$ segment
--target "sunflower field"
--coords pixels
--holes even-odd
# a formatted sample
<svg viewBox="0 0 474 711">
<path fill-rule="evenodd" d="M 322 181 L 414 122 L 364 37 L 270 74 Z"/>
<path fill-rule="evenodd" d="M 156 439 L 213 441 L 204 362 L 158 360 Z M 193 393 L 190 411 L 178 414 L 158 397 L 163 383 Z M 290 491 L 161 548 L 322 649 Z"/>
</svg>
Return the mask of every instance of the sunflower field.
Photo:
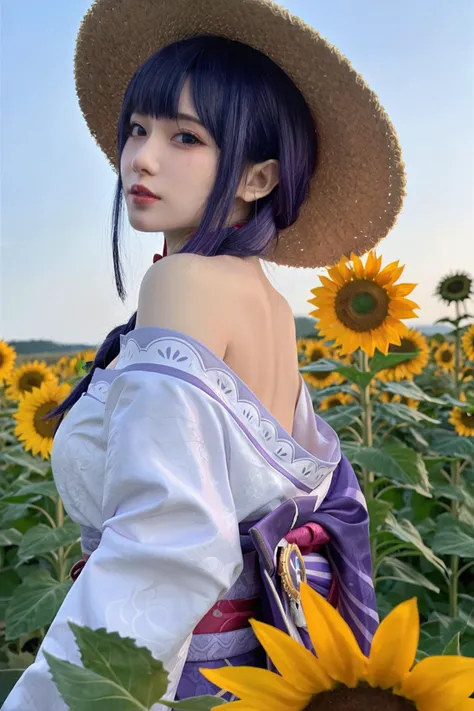
<svg viewBox="0 0 474 711">
<path fill-rule="evenodd" d="M 406 321 L 416 319 L 417 304 L 409 298 L 417 285 L 399 282 L 404 267 L 395 262 L 382 268 L 382 259 L 371 251 L 364 263 L 353 254 L 319 277 L 321 284 L 312 290 L 311 315 L 317 319 L 314 333 L 297 341 L 300 369 L 311 393 L 315 411 L 338 432 L 343 450 L 357 472 L 370 514 L 373 572 L 385 645 L 406 650 L 397 672 L 393 663 L 359 659 L 358 675 L 350 683 L 345 672 L 333 677 L 324 663 L 328 650 L 315 648 L 325 672 L 311 667 L 322 684 L 306 691 L 309 699 L 337 691 L 341 698 L 354 687 L 378 692 L 387 710 L 394 695 L 410 704 L 395 707 L 435 711 L 449 708 L 433 698 L 436 682 L 445 672 L 458 679 L 454 709 L 466 709 L 471 688 L 460 682 L 468 658 L 474 658 L 474 327 L 472 278 L 464 273 L 444 277 L 437 286 L 437 295 L 445 303 L 447 332 L 429 338 Z M 0 341 L 0 519 L 1 583 L 0 702 L 33 659 L 44 635 L 70 587 L 69 569 L 81 556 L 78 527 L 67 517 L 55 488 L 49 461 L 55 422 L 43 417 L 65 399 L 96 354 L 86 351 L 48 365 L 37 360 L 16 364 L 16 354 L 10 344 Z M 302 596 L 308 621 L 318 619 L 318 630 L 325 628 L 333 644 L 352 644 L 336 615 L 306 593 Z M 308 664 L 288 642 L 286 656 L 277 652 L 287 644 L 256 624 L 255 630 L 267 650 L 282 658 L 281 665 Z M 224 669 L 209 674 L 216 684 L 248 701 L 240 709 L 259 709 L 256 699 Z M 78 708 L 63 669 L 48 655 L 55 682 L 72 709 Z M 89 633 L 104 645 L 106 635 L 73 626 L 80 648 Z M 181 708 L 203 710 L 225 703 L 220 696 Z M 322 708 L 327 706 L 302 706 L 300 688 L 284 709 Z M 395 636 L 406 627 L 417 630 L 407 638 Z M 123 649 L 130 654 L 131 640 L 125 640 Z M 113 709 L 105 699 L 100 709 Z M 119 708 L 149 708 L 138 704 Z M 474 674 L 471 659 L 468 674 Z"/>
</svg>

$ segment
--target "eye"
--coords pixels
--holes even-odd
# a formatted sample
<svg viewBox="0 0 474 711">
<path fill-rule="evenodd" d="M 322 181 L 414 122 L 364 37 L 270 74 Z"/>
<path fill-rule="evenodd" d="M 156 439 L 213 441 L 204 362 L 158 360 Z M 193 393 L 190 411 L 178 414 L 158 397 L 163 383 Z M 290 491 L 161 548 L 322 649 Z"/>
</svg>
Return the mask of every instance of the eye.
<svg viewBox="0 0 474 711">
<path fill-rule="evenodd" d="M 203 143 L 198 137 L 191 133 L 186 131 L 184 131 L 176 134 L 174 138 L 182 138 L 183 140 L 179 142 L 183 145 L 198 145 Z"/>
<path fill-rule="evenodd" d="M 127 136 L 131 136 L 136 137 L 139 135 L 135 130 L 136 128 L 144 132 L 140 135 L 146 135 L 146 132 L 144 128 L 139 124 L 135 122 L 130 122 L 130 123 L 127 130 Z"/>
</svg>

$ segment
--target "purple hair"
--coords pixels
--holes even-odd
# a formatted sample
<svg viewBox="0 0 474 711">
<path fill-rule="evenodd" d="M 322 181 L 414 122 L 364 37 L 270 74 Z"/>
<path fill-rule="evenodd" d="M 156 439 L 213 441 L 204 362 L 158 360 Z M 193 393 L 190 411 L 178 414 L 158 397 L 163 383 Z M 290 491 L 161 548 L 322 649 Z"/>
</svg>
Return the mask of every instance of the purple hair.
<svg viewBox="0 0 474 711">
<path fill-rule="evenodd" d="M 310 110 L 301 93 L 285 72 L 265 54 L 243 43 L 217 36 L 200 35 L 168 45 L 154 54 L 137 70 L 126 90 L 118 125 L 118 154 L 120 158 L 129 135 L 131 114 L 136 112 L 156 118 L 176 118 L 180 96 L 185 81 L 189 79 L 192 99 L 200 119 L 220 150 L 216 179 L 199 227 L 179 253 L 193 253 L 203 255 L 268 256 L 270 247 L 277 248 L 279 231 L 291 226 L 298 218 L 299 211 L 308 193 L 310 180 L 316 168 L 317 150 L 316 133 Z M 240 180 L 248 164 L 276 158 L 279 162 L 279 182 L 269 195 L 255 202 L 251 208 L 252 218 L 239 229 L 226 227 Z M 120 336 L 134 329 L 136 324 L 136 311 L 127 323 L 113 329 L 100 347 L 90 370 L 61 405 L 50 413 L 49 417 L 63 415 L 87 389 L 95 368 L 104 368 L 119 354 Z M 123 212 L 123 184 L 119 173 L 114 199 L 112 237 L 115 280 L 118 293 L 123 302 L 126 295 L 123 280 L 120 252 L 120 230 Z"/>
</svg>

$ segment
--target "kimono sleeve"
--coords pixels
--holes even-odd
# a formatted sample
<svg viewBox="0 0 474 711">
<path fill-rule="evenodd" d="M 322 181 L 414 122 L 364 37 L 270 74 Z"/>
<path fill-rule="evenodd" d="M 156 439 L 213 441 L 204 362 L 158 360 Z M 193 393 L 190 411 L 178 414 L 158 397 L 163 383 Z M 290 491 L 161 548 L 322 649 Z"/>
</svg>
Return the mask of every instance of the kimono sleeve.
<svg viewBox="0 0 474 711">
<path fill-rule="evenodd" d="M 101 541 L 74 584 L 45 639 L 42 649 L 79 664 L 72 634 L 66 624 L 68 619 L 95 629 L 101 627 L 134 639 L 138 645 L 148 647 L 155 658 L 162 660 L 170 675 L 169 699 L 173 699 L 194 627 L 218 599 L 229 590 L 242 570 L 242 556 L 232 492 L 229 485 L 224 414 L 220 411 L 221 405 L 195 385 L 170 375 L 136 370 L 120 374 L 110 386 L 105 405 L 104 434 L 107 444 L 103 498 L 103 527 Z M 66 708 L 56 704 L 41 651 L 31 668 L 29 688 L 27 670 L 12 693 L 23 683 L 25 694 L 17 704 L 6 702 L 6 711 L 27 708 L 45 710 Z M 34 694 L 37 705 L 27 706 L 31 701 L 29 694 Z"/>
</svg>

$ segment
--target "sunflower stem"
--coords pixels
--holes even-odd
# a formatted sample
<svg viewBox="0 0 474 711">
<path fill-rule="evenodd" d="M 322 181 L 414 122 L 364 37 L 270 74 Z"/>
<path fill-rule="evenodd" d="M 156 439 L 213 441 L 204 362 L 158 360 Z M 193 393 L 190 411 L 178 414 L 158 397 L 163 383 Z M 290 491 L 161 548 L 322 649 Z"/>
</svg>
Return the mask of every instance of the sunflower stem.
<svg viewBox="0 0 474 711">
<path fill-rule="evenodd" d="M 460 383 L 461 379 L 460 366 L 461 355 L 460 336 L 460 307 L 459 302 L 455 301 L 456 317 L 455 342 L 455 396 L 459 401 L 460 393 Z"/>
<path fill-rule="evenodd" d="M 57 552 L 58 556 L 58 578 L 60 582 L 64 581 L 66 578 L 66 560 L 65 551 L 64 547 L 60 547 Z M 64 510 L 63 506 L 62 501 L 58 494 L 56 501 L 56 525 L 58 528 L 64 525 Z"/>
<path fill-rule="evenodd" d="M 372 447 L 373 443 L 372 414 L 372 406 L 370 394 L 370 384 L 360 389 L 362 406 L 362 434 L 364 447 Z M 374 480 L 374 473 L 364 469 L 363 470 L 364 495 L 368 498 L 372 498 L 372 492 Z M 360 369 L 364 372 L 369 372 L 369 362 L 368 355 L 360 349 L 359 354 L 359 361 Z"/>
<path fill-rule="evenodd" d="M 450 614 L 453 619 L 457 616 L 458 602 L 459 563 L 459 556 L 452 555 L 450 561 L 451 576 L 449 582 L 449 600 Z M 460 398 L 460 306 L 457 300 L 455 304 L 456 317 L 455 340 L 455 371 L 454 375 L 455 393 L 456 400 Z M 452 485 L 456 490 L 459 487 L 461 470 L 459 461 L 451 462 L 451 481 Z M 459 502 L 453 499 L 451 503 L 451 512 L 456 521 L 459 517 Z"/>
</svg>

